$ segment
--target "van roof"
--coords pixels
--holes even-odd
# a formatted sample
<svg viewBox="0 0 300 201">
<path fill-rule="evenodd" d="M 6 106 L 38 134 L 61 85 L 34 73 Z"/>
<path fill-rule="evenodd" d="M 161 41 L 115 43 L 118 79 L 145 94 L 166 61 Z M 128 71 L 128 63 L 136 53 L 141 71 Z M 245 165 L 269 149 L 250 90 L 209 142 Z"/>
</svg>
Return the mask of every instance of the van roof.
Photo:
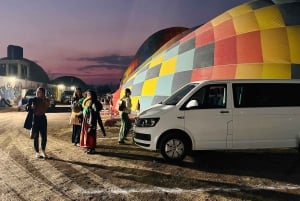
<svg viewBox="0 0 300 201">
<path fill-rule="evenodd" d="M 221 82 L 240 83 L 299 83 L 300 85 L 300 79 L 217 79 L 213 80 L 204 80 L 192 82 L 193 83 L 197 83 L 212 82 L 214 83 Z"/>
</svg>

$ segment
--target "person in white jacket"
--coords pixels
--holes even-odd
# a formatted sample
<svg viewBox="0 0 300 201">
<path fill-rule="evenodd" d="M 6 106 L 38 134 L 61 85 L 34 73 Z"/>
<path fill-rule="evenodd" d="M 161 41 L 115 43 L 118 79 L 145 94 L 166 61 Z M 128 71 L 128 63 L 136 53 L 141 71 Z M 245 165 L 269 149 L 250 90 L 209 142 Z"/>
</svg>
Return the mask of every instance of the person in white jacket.
<svg viewBox="0 0 300 201">
<path fill-rule="evenodd" d="M 120 111 L 121 123 L 120 131 L 119 132 L 119 144 L 123 144 L 125 143 L 124 139 L 125 140 L 132 126 L 131 119 L 130 121 L 129 114 L 131 113 L 131 109 L 132 105 L 130 96 L 131 94 L 131 90 L 128 88 L 126 88 L 125 91 L 125 95 L 120 99 L 119 104 L 123 101 L 125 102 L 125 105 L 126 107 Z"/>
</svg>

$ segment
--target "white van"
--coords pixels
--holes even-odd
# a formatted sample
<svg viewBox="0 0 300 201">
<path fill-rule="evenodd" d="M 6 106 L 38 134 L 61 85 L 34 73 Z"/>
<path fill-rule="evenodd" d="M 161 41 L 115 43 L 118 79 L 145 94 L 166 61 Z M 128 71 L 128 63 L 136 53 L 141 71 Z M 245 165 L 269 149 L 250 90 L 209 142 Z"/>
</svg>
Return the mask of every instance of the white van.
<svg viewBox="0 0 300 201">
<path fill-rule="evenodd" d="M 136 120 L 134 127 L 134 140 L 135 144 L 149 150 L 160 150 L 164 158 L 170 161 L 181 161 L 190 151 L 197 150 L 222 150 L 245 149 L 288 148 L 299 148 L 300 142 L 300 80 L 210 80 L 189 83 L 178 90 L 172 95 L 161 103 L 157 104 L 142 112 Z"/>
</svg>

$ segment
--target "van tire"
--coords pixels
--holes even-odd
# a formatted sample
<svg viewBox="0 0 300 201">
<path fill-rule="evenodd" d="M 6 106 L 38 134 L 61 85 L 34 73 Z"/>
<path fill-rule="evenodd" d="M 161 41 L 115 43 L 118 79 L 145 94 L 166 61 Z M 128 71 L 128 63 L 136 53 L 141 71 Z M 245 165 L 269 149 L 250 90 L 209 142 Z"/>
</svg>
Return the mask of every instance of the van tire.
<svg viewBox="0 0 300 201">
<path fill-rule="evenodd" d="M 187 141 L 183 136 L 176 134 L 166 135 L 162 140 L 160 150 L 163 157 L 169 162 L 180 162 L 184 159 L 188 152 L 188 145 Z"/>
</svg>

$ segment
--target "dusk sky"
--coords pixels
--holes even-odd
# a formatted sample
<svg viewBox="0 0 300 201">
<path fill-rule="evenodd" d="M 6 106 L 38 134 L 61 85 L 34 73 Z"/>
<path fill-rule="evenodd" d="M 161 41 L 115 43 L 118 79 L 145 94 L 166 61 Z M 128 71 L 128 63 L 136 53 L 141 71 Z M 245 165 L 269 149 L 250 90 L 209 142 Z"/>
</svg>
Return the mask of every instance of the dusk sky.
<svg viewBox="0 0 300 201">
<path fill-rule="evenodd" d="M 160 30 L 172 27 L 184 27 L 191 28 L 207 22 L 227 10 L 248 1 L 244 0 L 8 0 L 1 2 L 0 10 L 0 23 L 1 27 L 0 40 L 0 58 L 7 57 L 7 45 L 15 45 L 23 47 L 23 57 L 38 63 L 48 74 L 50 79 L 62 76 L 76 76 L 88 84 L 118 84 L 125 70 L 138 49 L 149 36 Z"/>
</svg>

